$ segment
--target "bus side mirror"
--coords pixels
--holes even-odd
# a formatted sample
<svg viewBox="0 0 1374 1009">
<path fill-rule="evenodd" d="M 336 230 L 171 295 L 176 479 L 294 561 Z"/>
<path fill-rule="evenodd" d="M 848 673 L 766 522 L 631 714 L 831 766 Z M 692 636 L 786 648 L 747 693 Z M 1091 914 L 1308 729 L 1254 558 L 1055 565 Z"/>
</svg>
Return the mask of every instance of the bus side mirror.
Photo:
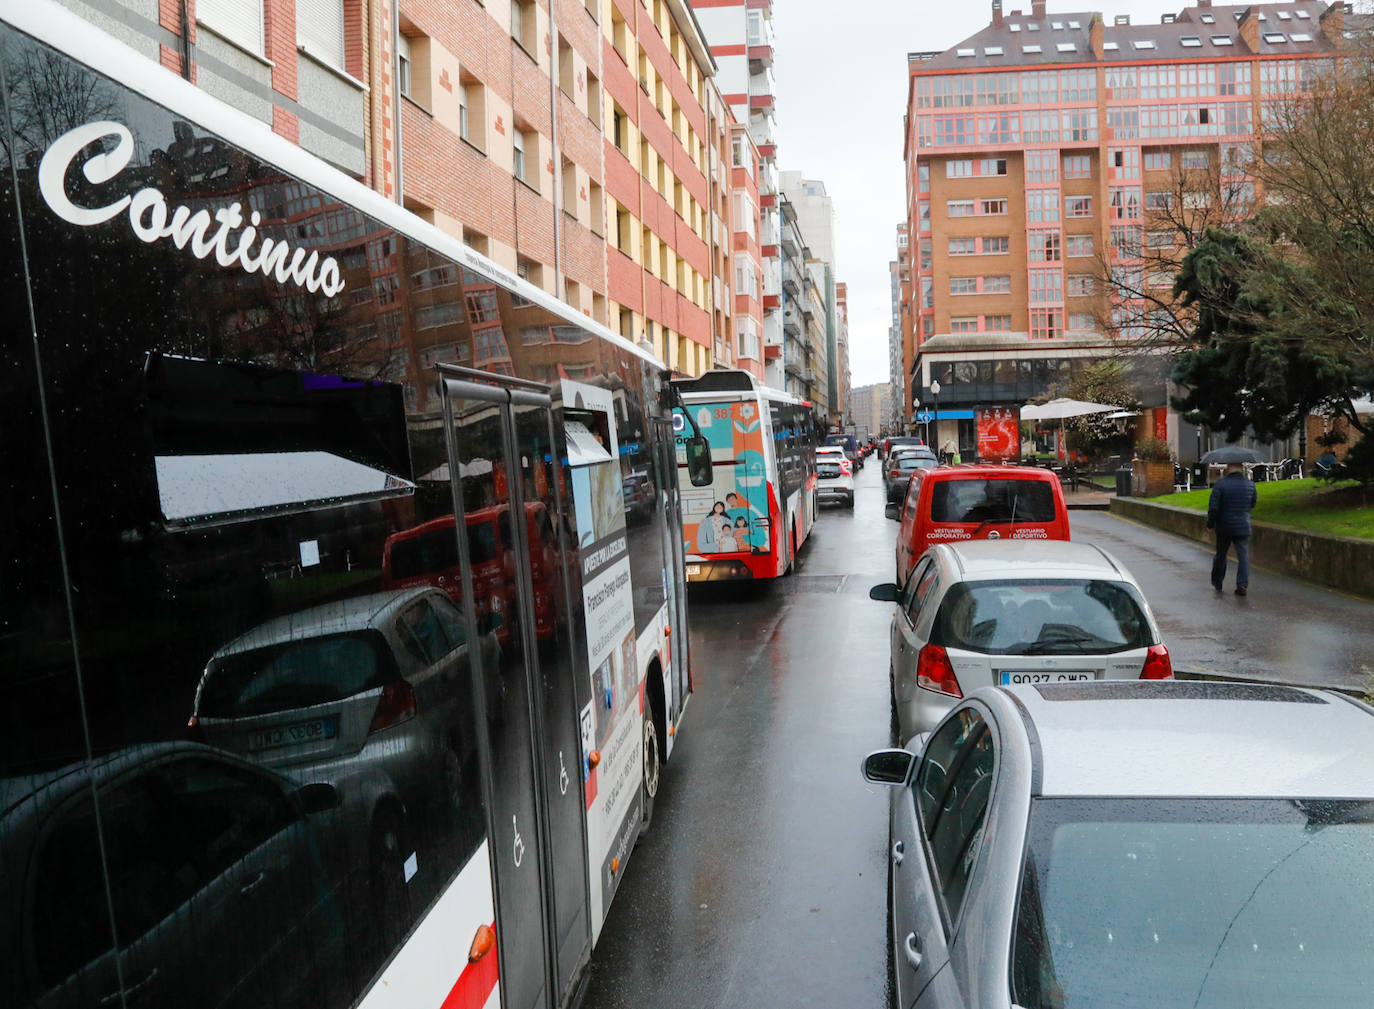
<svg viewBox="0 0 1374 1009">
<path fill-rule="evenodd" d="M 685 439 L 685 452 L 689 478 L 692 485 L 698 487 L 710 486 L 713 480 L 713 465 L 709 443 L 705 437 L 698 435 Z"/>
</svg>

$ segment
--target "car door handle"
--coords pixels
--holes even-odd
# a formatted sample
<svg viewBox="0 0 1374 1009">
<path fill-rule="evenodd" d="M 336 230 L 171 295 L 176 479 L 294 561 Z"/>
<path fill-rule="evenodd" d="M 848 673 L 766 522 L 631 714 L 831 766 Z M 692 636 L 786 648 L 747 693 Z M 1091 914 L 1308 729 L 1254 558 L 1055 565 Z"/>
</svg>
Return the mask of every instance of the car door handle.
<svg viewBox="0 0 1374 1009">
<path fill-rule="evenodd" d="M 913 970 L 918 970 L 923 960 L 923 953 L 920 947 L 920 941 L 915 932 L 911 932 L 905 937 L 903 953 L 909 967 Z"/>
<path fill-rule="evenodd" d="M 124 990 L 123 997 L 127 999 L 135 997 L 151 986 L 158 975 L 158 968 L 153 968 L 141 980 Z M 100 1001 L 100 1005 L 110 1005 L 118 1003 L 122 997 L 119 990 L 105 995 Z"/>
<path fill-rule="evenodd" d="M 242 886 L 239 891 L 242 896 L 248 896 L 260 887 L 265 880 L 265 874 L 260 871 L 257 875 Z"/>
<path fill-rule="evenodd" d="M 892 859 L 894 863 L 900 865 L 904 858 L 904 842 L 899 840 L 895 842 L 892 848 Z"/>
</svg>

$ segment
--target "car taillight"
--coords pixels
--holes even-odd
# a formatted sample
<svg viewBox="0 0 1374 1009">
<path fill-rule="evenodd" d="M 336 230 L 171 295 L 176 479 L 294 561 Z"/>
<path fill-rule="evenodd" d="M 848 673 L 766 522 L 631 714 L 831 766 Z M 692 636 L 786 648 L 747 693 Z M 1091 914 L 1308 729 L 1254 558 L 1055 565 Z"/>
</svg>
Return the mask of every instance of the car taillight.
<svg viewBox="0 0 1374 1009">
<path fill-rule="evenodd" d="M 415 694 L 410 684 L 403 680 L 397 680 L 386 685 L 383 690 L 373 719 L 368 731 L 369 735 L 401 724 L 415 716 L 417 710 Z"/>
<path fill-rule="evenodd" d="M 840 466 L 842 475 L 852 475 L 851 463 L 847 460 L 842 460 Z"/>
<path fill-rule="evenodd" d="M 201 743 L 205 743 L 206 740 L 203 728 L 197 715 L 192 715 L 188 720 L 185 733 L 185 738 L 189 741 Z"/>
<path fill-rule="evenodd" d="M 900 469 L 893 469 L 889 471 L 888 476 L 889 480 L 893 480 L 897 479 L 900 475 Z"/>
<path fill-rule="evenodd" d="M 1146 657 L 1139 679 L 1150 680 L 1173 679 L 1173 674 L 1170 656 L 1166 646 L 1162 643 L 1149 647 Z"/>
<path fill-rule="evenodd" d="M 941 646 L 929 644 L 922 648 L 918 654 L 917 669 L 917 682 L 919 687 L 939 692 L 954 697 L 962 697 L 962 692 L 951 662 L 945 649 Z"/>
</svg>

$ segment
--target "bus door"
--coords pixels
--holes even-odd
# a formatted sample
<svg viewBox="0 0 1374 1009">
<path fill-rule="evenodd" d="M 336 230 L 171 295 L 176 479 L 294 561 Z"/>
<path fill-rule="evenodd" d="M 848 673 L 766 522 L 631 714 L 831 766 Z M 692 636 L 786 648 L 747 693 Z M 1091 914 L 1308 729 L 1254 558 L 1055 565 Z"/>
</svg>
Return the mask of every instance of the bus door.
<svg viewBox="0 0 1374 1009">
<path fill-rule="evenodd" d="M 687 649 L 687 622 L 685 594 L 682 590 L 685 583 L 685 555 L 683 537 L 675 532 L 681 528 L 681 512 L 678 491 L 676 454 L 673 449 L 675 433 L 671 418 L 653 419 L 651 441 L 656 484 L 659 489 L 656 511 L 656 520 L 664 540 L 664 555 L 670 559 L 664 571 L 664 588 L 669 624 L 672 630 L 668 643 L 671 686 L 666 717 L 669 724 L 676 724 L 690 691 Z M 671 736 L 660 741 L 670 753 L 674 740 Z"/>
<path fill-rule="evenodd" d="M 474 577 L 466 537 L 458 537 L 468 633 L 500 645 L 473 650 L 481 656 L 486 755 L 484 776 L 489 802 L 502 1004 L 505 1009 L 538 1009 L 562 1003 L 591 946 L 578 710 L 581 706 L 570 662 L 569 608 L 565 564 L 571 554 L 564 538 L 560 453 L 554 451 L 551 400 L 544 387 L 520 380 L 499 385 L 443 378 L 445 433 L 457 526 L 463 529 L 466 515 L 491 515 L 501 561 Z"/>
</svg>

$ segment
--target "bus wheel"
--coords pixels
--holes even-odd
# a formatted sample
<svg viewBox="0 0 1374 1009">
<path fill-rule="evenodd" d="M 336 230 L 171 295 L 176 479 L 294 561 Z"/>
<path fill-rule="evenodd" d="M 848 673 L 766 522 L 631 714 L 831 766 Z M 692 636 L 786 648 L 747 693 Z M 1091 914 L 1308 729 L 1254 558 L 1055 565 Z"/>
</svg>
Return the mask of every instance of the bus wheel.
<svg viewBox="0 0 1374 1009">
<path fill-rule="evenodd" d="M 642 737 L 643 747 L 643 811 L 641 829 L 641 836 L 647 832 L 652 821 L 655 799 L 660 783 L 661 766 L 659 754 L 658 737 L 652 707 L 644 712 Z"/>
</svg>

